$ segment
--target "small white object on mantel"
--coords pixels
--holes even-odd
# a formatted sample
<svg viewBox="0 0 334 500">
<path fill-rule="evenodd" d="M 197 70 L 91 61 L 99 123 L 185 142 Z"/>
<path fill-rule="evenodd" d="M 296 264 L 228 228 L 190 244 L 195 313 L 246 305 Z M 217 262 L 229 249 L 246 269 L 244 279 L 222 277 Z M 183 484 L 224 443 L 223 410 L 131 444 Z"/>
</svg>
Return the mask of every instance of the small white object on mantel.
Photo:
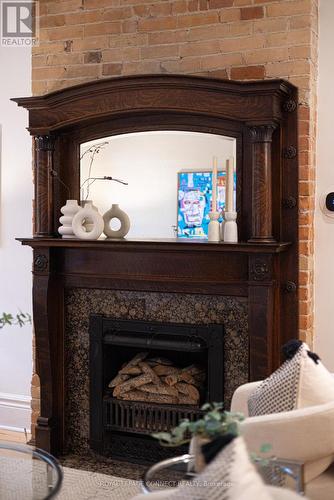
<svg viewBox="0 0 334 500">
<path fill-rule="evenodd" d="M 220 225 L 219 221 L 220 213 L 217 211 L 210 211 L 209 214 L 210 221 L 208 227 L 208 241 L 211 242 L 220 242 L 221 239 L 220 234 Z"/>
<path fill-rule="evenodd" d="M 103 231 L 104 227 L 104 222 L 102 217 L 95 207 L 94 208 L 91 202 L 87 202 L 84 208 L 81 208 L 78 212 L 74 217 L 72 222 L 72 226 L 74 234 L 80 239 L 85 240 L 97 240 L 101 235 Z"/>
<path fill-rule="evenodd" d="M 63 239 L 71 239 L 76 238 L 72 228 L 72 222 L 74 217 L 78 212 L 82 208 L 78 204 L 77 200 L 70 199 L 66 201 L 66 203 L 60 210 L 63 215 L 60 217 L 59 221 L 62 225 L 58 229 L 59 234 L 61 235 Z"/>
<path fill-rule="evenodd" d="M 233 211 L 229 212 L 225 212 L 224 217 L 224 242 L 229 243 L 237 243 L 238 241 L 238 231 L 236 219 L 237 219 L 237 212 Z"/>
<path fill-rule="evenodd" d="M 218 164 L 217 158 L 215 155 L 213 158 L 213 162 L 212 181 L 212 200 L 211 211 L 216 213 L 217 209 L 217 183 L 218 169 L 217 162 Z"/>
<path fill-rule="evenodd" d="M 232 156 L 231 158 L 227 159 L 226 164 L 226 186 L 225 207 L 225 211 L 228 212 L 233 212 L 234 210 L 234 160 Z"/>
<path fill-rule="evenodd" d="M 124 238 L 130 230 L 130 220 L 128 215 L 120 208 L 118 204 L 112 204 L 111 208 L 103 215 L 104 225 L 104 231 L 105 235 L 109 238 Z M 110 225 L 111 219 L 117 219 L 120 223 L 120 228 L 117 230 L 113 230 Z"/>
</svg>

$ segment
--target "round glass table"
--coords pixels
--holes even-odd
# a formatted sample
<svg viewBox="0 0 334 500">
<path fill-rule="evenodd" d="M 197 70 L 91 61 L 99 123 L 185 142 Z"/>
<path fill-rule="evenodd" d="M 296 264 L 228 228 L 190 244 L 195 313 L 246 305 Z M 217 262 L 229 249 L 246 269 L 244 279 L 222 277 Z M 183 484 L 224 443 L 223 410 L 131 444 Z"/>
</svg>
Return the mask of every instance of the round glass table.
<svg viewBox="0 0 334 500">
<path fill-rule="evenodd" d="M 0 442 L 0 500 L 47 500 L 55 497 L 59 491 L 61 487 L 63 476 L 62 469 L 58 462 L 53 456 L 42 450 L 25 445 L 20 445 L 8 442 Z"/>
<path fill-rule="evenodd" d="M 150 493 L 155 491 L 166 490 L 169 488 L 175 488 L 184 481 L 190 482 L 198 476 L 194 471 L 195 456 L 190 454 L 184 454 L 184 455 L 164 460 L 153 465 L 147 469 L 142 479 L 141 488 L 144 493 Z M 287 487 L 302 495 L 304 494 L 304 464 L 297 461 L 278 459 L 274 457 L 265 460 L 257 458 L 254 459 L 254 464 L 265 483 L 272 486 Z"/>
</svg>

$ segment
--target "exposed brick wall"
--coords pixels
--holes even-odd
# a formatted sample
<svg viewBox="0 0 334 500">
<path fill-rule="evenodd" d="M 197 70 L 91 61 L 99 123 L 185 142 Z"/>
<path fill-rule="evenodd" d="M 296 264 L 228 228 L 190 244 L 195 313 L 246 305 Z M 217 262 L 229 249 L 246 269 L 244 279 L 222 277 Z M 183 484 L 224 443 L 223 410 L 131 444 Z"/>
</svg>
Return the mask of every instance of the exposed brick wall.
<svg viewBox="0 0 334 500">
<path fill-rule="evenodd" d="M 313 224 L 315 175 L 316 100 L 318 17 L 318 0 L 150 0 L 60 0 L 54 1 L 40 0 L 40 45 L 33 49 L 33 91 L 36 95 L 98 78 L 141 73 L 170 73 L 197 74 L 225 78 L 241 79 L 286 78 L 300 88 L 299 115 L 300 189 L 300 316 L 301 338 L 310 342 L 312 338 L 313 316 Z"/>
</svg>

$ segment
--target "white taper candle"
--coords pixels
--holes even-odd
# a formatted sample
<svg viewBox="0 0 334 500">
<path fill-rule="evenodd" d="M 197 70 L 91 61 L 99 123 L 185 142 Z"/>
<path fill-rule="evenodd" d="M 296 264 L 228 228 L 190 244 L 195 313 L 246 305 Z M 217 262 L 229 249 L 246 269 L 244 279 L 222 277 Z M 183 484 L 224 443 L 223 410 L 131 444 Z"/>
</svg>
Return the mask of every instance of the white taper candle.
<svg viewBox="0 0 334 500">
<path fill-rule="evenodd" d="M 234 210 L 234 161 L 232 156 L 231 158 L 227 159 L 226 164 L 226 202 L 225 211 L 229 212 L 233 212 Z"/>
<path fill-rule="evenodd" d="M 213 158 L 213 162 L 212 181 L 212 204 L 211 209 L 213 212 L 217 211 L 217 158 L 215 155 Z"/>
</svg>

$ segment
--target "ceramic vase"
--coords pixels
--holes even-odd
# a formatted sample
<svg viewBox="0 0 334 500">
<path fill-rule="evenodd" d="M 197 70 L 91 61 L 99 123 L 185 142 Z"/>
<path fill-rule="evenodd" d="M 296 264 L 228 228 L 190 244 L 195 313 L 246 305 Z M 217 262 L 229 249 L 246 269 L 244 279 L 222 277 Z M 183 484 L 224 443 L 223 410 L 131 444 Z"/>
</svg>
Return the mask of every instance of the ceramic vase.
<svg viewBox="0 0 334 500">
<path fill-rule="evenodd" d="M 77 214 L 79 210 L 82 210 L 78 204 L 77 200 L 67 200 L 66 203 L 60 210 L 63 215 L 60 217 L 59 221 L 61 225 L 58 229 L 59 234 L 61 234 L 62 238 L 66 239 L 67 238 L 76 238 L 73 231 L 72 226 L 73 217 Z"/>
<path fill-rule="evenodd" d="M 92 200 L 80 200 L 80 205 L 83 209 L 86 205 L 89 205 L 89 207 L 97 211 L 98 213 L 98 209 L 94 204 Z M 93 226 L 94 224 L 88 219 L 84 221 L 83 225 L 86 231 L 86 232 L 90 232 L 93 228 Z"/>
<path fill-rule="evenodd" d="M 102 217 L 97 210 L 92 204 L 91 202 L 86 202 L 85 206 L 79 210 L 77 214 L 74 217 L 72 223 L 72 228 L 74 233 L 79 239 L 88 240 L 97 240 L 101 235 L 103 231 L 104 222 Z"/>
<path fill-rule="evenodd" d="M 128 215 L 124 211 L 120 209 L 118 204 L 113 204 L 109 210 L 103 215 L 104 225 L 104 232 L 108 238 L 124 238 L 130 229 L 130 220 Z M 118 230 L 113 230 L 110 225 L 111 219 L 118 219 L 121 225 Z"/>
</svg>

